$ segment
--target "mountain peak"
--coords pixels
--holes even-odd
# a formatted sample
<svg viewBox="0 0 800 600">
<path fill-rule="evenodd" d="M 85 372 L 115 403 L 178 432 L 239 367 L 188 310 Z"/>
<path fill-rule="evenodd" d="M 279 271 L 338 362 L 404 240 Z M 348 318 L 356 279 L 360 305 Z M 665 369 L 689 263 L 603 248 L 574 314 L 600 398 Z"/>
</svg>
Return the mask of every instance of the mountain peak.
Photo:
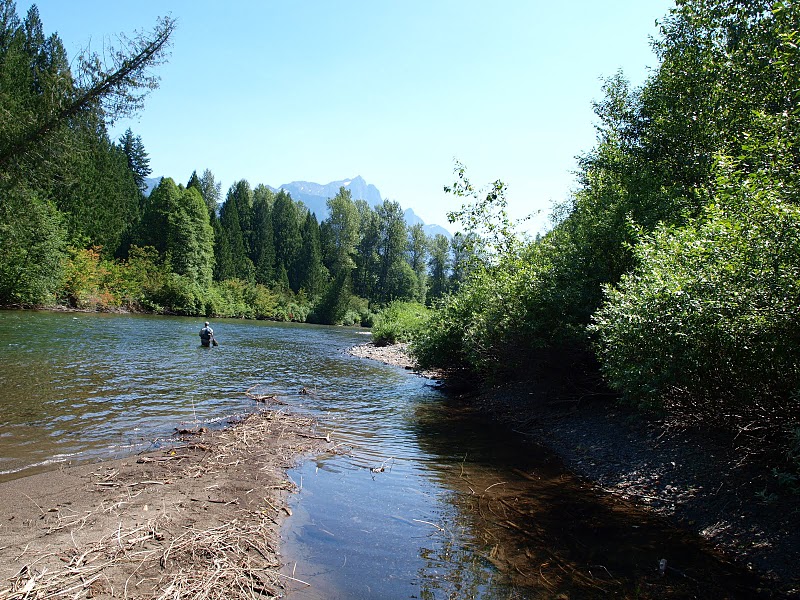
<svg viewBox="0 0 800 600">
<path fill-rule="evenodd" d="M 364 200 L 374 208 L 382 204 L 383 199 L 377 187 L 368 183 L 362 176 L 358 175 L 352 178 L 335 181 L 325 184 L 302 181 L 295 181 L 279 187 L 289 192 L 294 200 L 303 202 L 308 209 L 314 214 L 320 222 L 328 216 L 327 200 L 336 196 L 342 187 L 349 189 L 353 200 Z M 414 213 L 413 209 L 409 208 L 404 211 L 404 219 L 408 225 L 422 224 L 427 234 L 432 236 L 440 233 L 450 238 L 451 234 L 442 227 L 435 225 L 427 225 Z"/>
</svg>

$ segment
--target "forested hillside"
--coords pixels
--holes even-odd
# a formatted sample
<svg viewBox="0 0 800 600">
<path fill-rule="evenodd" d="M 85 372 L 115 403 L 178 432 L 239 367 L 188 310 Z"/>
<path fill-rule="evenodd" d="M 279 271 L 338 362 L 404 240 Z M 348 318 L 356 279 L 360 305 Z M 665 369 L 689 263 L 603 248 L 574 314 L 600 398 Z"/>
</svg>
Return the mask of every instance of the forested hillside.
<svg viewBox="0 0 800 600">
<path fill-rule="evenodd" d="M 109 139 L 109 126 L 118 118 L 141 108 L 144 95 L 159 83 L 152 69 L 165 59 L 174 21 L 162 20 L 151 35 L 126 40 L 103 56 L 68 57 L 57 34 L 46 39 L 36 6 L 20 19 L 11 0 L 0 1 L 0 305 L 37 306 L 63 305 L 83 309 L 149 311 L 173 314 L 261 318 L 336 323 L 370 323 L 375 308 L 396 299 L 430 302 L 453 286 L 449 239 L 427 237 L 421 225 L 407 227 L 399 204 L 387 200 L 374 207 L 362 200 L 354 201 L 344 186 L 329 201 L 323 222 L 286 192 L 238 180 L 224 195 L 211 170 L 187 175 L 186 185 L 165 177 L 148 195 L 149 158 L 143 140 L 129 129 L 117 140 Z"/>
<path fill-rule="evenodd" d="M 605 81 L 605 96 L 595 107 L 598 123 L 597 146 L 580 160 L 579 191 L 554 213 L 552 230 L 534 244 L 518 241 L 505 217 L 502 182 L 483 192 L 473 190 L 461 169 L 453 192 L 469 200 L 458 218 L 481 239 L 467 279 L 437 310 L 416 339 L 415 350 L 423 365 L 465 370 L 496 378 L 550 368 L 579 354 L 596 356 L 608 383 L 632 404 L 659 411 L 682 424 L 730 430 L 744 455 L 770 448 L 783 483 L 796 489 L 800 442 L 800 214 L 798 203 L 798 168 L 800 164 L 800 7 L 789 1 L 682 0 L 660 24 L 660 37 L 653 41 L 660 65 L 640 88 L 633 90 L 621 73 Z"/>
</svg>

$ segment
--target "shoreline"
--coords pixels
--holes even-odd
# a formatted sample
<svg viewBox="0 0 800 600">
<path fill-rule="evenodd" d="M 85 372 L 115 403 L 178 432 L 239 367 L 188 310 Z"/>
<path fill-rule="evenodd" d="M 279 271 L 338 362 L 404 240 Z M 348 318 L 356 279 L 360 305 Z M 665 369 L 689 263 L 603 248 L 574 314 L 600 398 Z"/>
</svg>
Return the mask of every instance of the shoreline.
<svg viewBox="0 0 800 600">
<path fill-rule="evenodd" d="M 4 559 L 0 565 L 0 599 L 44 598 L 66 590 L 92 598 L 220 598 L 281 597 L 287 576 L 282 574 L 279 544 L 280 526 L 289 514 L 288 497 L 296 487 L 285 473 L 305 456 L 323 451 L 331 443 L 315 433 L 312 418 L 268 407 L 220 430 L 185 435 L 179 446 L 110 461 L 77 465 L 0 483 L 0 549 Z"/>
<path fill-rule="evenodd" d="M 281 573 L 280 528 L 290 511 L 287 500 L 295 488 L 286 471 L 308 456 L 331 448 L 330 438 L 316 433 L 314 420 L 270 404 L 267 396 L 265 408 L 223 429 L 185 435 L 180 445 L 121 459 L 81 464 L 0 483 L 0 600 L 46 597 L 69 588 L 90 598 L 218 598 L 281 597 L 288 576 Z M 800 557 L 800 511 L 797 500 L 782 498 L 769 503 L 756 501 L 765 473 L 733 464 L 720 441 L 637 417 L 606 400 L 582 400 L 550 382 L 526 382 L 450 396 L 555 453 L 569 470 L 606 495 L 642 507 L 682 530 L 696 534 L 733 561 L 769 578 L 779 597 L 800 598 L 797 564 Z M 430 379 L 441 379 L 441 373 L 417 371 L 404 346 L 376 347 L 369 342 L 346 350 L 350 355 L 395 365 Z"/>
<path fill-rule="evenodd" d="M 675 427 L 664 421 L 649 420 L 607 399 L 587 398 L 558 379 L 559 375 L 539 381 L 515 382 L 488 389 L 451 393 L 452 397 L 521 435 L 528 437 L 557 456 L 567 469 L 604 494 L 641 507 L 682 530 L 697 535 L 734 562 L 766 578 L 782 597 L 800 598 L 800 500 L 788 494 L 778 497 L 764 496 L 763 491 L 771 474 L 756 463 L 739 465 L 733 457 L 730 440 L 714 439 L 705 432 Z M 379 348 L 368 342 L 350 350 L 350 354 L 399 366 L 418 373 L 404 346 Z"/>
</svg>

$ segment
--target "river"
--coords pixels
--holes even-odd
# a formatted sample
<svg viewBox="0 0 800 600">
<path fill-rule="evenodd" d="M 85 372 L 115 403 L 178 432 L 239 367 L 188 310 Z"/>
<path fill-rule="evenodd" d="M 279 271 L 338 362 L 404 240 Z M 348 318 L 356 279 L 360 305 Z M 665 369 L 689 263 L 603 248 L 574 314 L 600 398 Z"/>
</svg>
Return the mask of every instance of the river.
<svg viewBox="0 0 800 600">
<path fill-rule="evenodd" d="M 665 597 L 752 597 L 756 583 L 702 547 L 701 543 L 628 506 L 612 503 L 569 475 L 556 460 L 533 441 L 491 425 L 454 400 L 448 399 L 429 381 L 397 368 L 347 355 L 346 348 L 369 339 L 358 329 L 232 320 L 214 321 L 219 348 L 201 349 L 197 334 L 202 320 L 168 317 L 0 310 L 0 479 L 10 479 L 76 462 L 113 458 L 169 444 L 174 428 L 189 425 L 222 427 L 230 418 L 256 408 L 244 392 L 254 386 L 278 395 L 293 409 L 314 415 L 319 420 L 318 432 L 331 435 L 336 451 L 305 461 L 289 473 L 300 491 L 291 498 L 293 514 L 284 527 L 282 551 L 291 599 L 446 598 Z M 659 560 L 670 561 L 663 577 L 659 572 Z"/>
</svg>

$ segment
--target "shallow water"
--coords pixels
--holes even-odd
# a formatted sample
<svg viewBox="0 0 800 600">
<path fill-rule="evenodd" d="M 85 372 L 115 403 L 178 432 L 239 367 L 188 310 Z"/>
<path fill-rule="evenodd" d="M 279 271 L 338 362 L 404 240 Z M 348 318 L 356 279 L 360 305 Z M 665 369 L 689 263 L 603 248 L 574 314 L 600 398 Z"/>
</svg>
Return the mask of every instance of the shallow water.
<svg viewBox="0 0 800 600">
<path fill-rule="evenodd" d="M 302 387 L 325 381 L 332 383 L 353 377 L 342 349 L 363 340 L 356 330 L 232 320 L 214 322 L 220 347 L 201 348 L 198 335 L 202 320 L 170 317 L 19 311 L 0 311 L 0 481 L 77 460 L 111 458 L 159 446 L 169 439 L 175 428 L 195 423 L 223 426 L 230 417 L 252 411 L 255 403 L 243 394 L 252 385 L 266 385 L 280 394 L 293 395 Z"/>
<path fill-rule="evenodd" d="M 655 519 L 600 496 L 567 474 L 558 461 L 530 440 L 486 422 L 463 405 L 446 398 L 428 381 L 400 369 L 347 355 L 345 349 L 368 338 L 355 329 L 226 320 L 212 322 L 221 346 L 209 349 L 199 347 L 200 320 L 160 317 L 5 311 L 0 314 L 0 474 L 5 480 L 72 462 L 122 456 L 168 443 L 175 428 L 196 424 L 223 426 L 230 418 L 253 410 L 256 404 L 243 393 L 255 385 L 260 393 L 275 393 L 292 408 L 317 416 L 319 434 L 331 434 L 336 451 L 305 462 L 289 473 L 300 491 L 290 499 L 294 515 L 286 521 L 282 551 L 290 599 L 421 598 L 687 597 L 750 598 L 757 594 L 754 580 L 702 548 L 697 540 L 673 531 Z M 669 561 L 663 576 L 657 570 L 661 559 Z"/>
<path fill-rule="evenodd" d="M 379 598 L 760 598 L 760 584 L 748 573 L 725 562 L 696 539 L 629 505 L 611 501 L 566 472 L 559 460 L 531 440 L 488 422 L 460 403 L 440 397 L 423 383 L 420 388 L 409 382 L 401 405 L 381 411 L 377 421 L 351 420 L 364 398 L 338 399 L 335 411 L 329 412 L 324 401 L 308 403 L 320 410 L 320 433 L 330 433 L 348 452 L 320 457 L 290 472 L 300 491 L 292 500 L 294 515 L 284 528 L 284 574 L 300 581 L 290 581 L 289 600 Z M 665 560 L 664 576 L 658 569 Z"/>
</svg>

